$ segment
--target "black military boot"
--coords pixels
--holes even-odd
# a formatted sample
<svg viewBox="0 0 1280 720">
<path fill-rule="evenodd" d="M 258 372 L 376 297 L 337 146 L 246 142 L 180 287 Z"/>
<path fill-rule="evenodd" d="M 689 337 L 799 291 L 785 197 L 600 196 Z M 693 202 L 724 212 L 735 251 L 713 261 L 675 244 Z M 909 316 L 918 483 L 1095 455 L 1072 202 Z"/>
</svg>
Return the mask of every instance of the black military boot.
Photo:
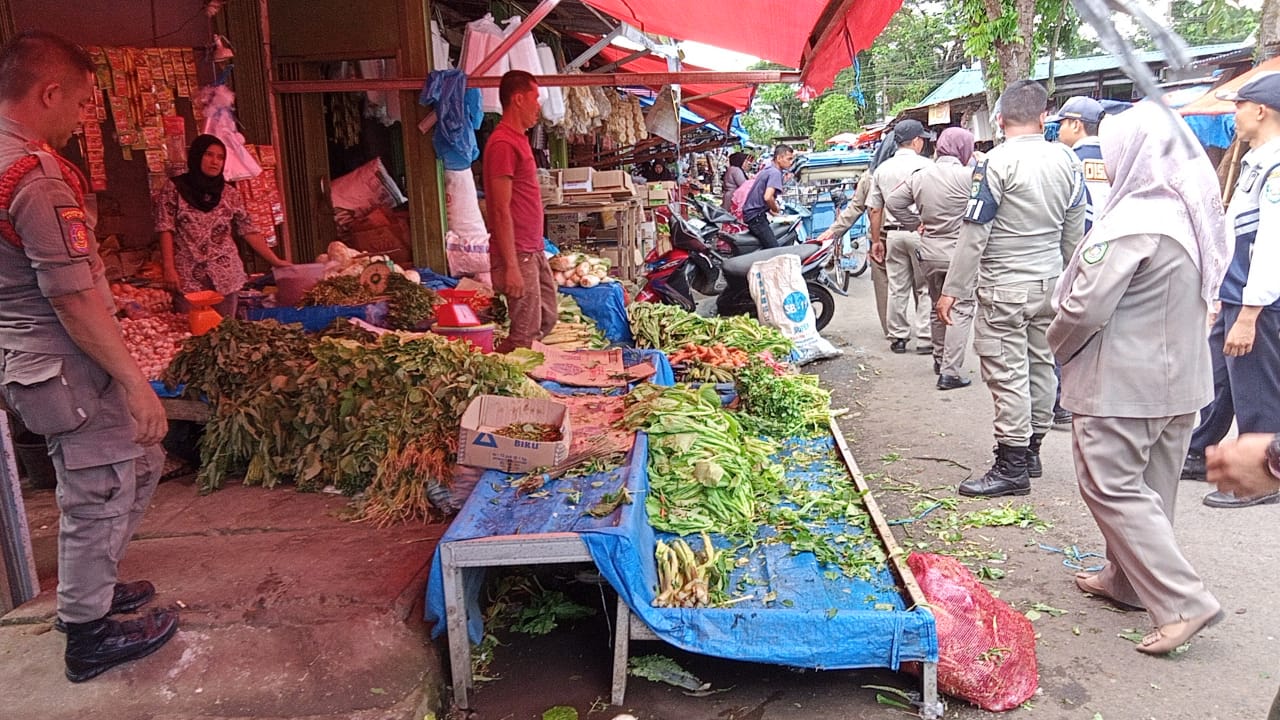
<svg viewBox="0 0 1280 720">
<path fill-rule="evenodd" d="M 171 610 L 156 610 L 138 619 L 119 622 L 105 618 L 85 623 L 67 623 L 67 644 L 65 654 L 66 676 L 72 683 L 86 681 L 117 665 L 149 655 L 168 641 L 178 629 L 178 614 Z"/>
<path fill-rule="evenodd" d="M 961 484 L 958 489 L 959 494 L 972 497 L 994 497 L 1014 495 L 1027 495 L 1030 491 L 1030 481 L 1027 471 L 1026 456 L 1027 448 L 1009 446 L 1001 444 L 997 446 L 995 462 L 985 475 L 980 478 L 968 480 Z"/>
<path fill-rule="evenodd" d="M 148 581 L 142 580 L 129 583 L 118 583 L 114 586 L 112 602 L 107 614 L 112 615 L 130 613 L 144 606 L 154 598 L 156 590 L 153 584 Z M 59 618 L 55 618 L 53 627 L 56 631 L 66 633 L 66 624 Z"/>
<path fill-rule="evenodd" d="M 1026 461 L 1027 473 L 1030 478 L 1041 478 L 1043 473 L 1040 452 L 1041 443 L 1046 434 L 1040 433 L 1031 436 L 1026 453 Z"/>
</svg>

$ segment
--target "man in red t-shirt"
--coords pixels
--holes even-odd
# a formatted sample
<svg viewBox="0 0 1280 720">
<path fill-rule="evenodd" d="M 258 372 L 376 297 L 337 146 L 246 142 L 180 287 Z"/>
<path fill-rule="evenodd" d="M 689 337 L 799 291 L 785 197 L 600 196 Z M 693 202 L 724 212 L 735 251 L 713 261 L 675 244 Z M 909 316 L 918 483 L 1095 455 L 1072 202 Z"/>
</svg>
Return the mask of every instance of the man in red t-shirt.
<svg viewBox="0 0 1280 720">
<path fill-rule="evenodd" d="M 532 149 L 525 133 L 538 122 L 540 111 L 539 89 L 532 75 L 523 71 L 509 71 L 501 80 L 499 92 L 503 110 L 502 118 L 486 145 L 483 158 L 483 177 L 490 234 L 490 264 L 495 289 L 506 297 L 510 322 L 510 334 L 497 347 L 498 352 L 508 352 L 519 347 L 527 348 L 554 329 L 558 317 L 557 287 L 544 253 L 543 208 Z"/>
</svg>

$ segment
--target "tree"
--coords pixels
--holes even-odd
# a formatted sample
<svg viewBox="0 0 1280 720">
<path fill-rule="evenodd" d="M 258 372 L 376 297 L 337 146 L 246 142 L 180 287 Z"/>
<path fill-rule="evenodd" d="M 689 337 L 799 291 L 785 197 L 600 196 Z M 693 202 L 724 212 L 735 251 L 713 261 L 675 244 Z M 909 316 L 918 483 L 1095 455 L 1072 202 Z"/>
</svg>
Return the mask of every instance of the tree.
<svg viewBox="0 0 1280 720">
<path fill-rule="evenodd" d="M 815 104 L 812 136 L 815 147 L 823 148 L 827 139 L 841 132 L 853 132 L 860 128 L 861 120 L 856 104 L 847 94 L 831 93 L 820 98 Z"/>
<path fill-rule="evenodd" d="M 1171 26 L 1188 44 L 1194 46 L 1214 43 L 1239 41 L 1253 34 L 1259 27 L 1259 11 L 1241 6 L 1231 0 L 1172 0 L 1169 11 Z"/>
<path fill-rule="evenodd" d="M 1264 0 L 1259 19 L 1257 52 L 1261 53 L 1269 46 L 1280 43 L 1280 0 Z"/>
</svg>

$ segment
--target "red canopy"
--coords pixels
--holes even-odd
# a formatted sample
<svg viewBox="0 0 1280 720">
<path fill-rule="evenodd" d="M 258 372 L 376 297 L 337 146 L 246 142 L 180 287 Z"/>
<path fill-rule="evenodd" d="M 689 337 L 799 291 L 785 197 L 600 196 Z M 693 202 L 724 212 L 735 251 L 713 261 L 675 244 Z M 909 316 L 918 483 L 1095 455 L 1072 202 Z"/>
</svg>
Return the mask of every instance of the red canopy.
<svg viewBox="0 0 1280 720">
<path fill-rule="evenodd" d="M 728 128 L 734 114 L 749 109 L 755 92 L 755 87 L 729 89 L 733 86 L 715 85 L 681 84 L 682 97 L 694 97 L 708 93 L 718 93 L 712 96 L 683 103 L 687 108 L 724 129 Z M 668 65 L 664 58 L 648 55 L 634 59 L 619 68 L 618 72 L 649 73 L 668 73 Z M 615 62 L 632 54 L 627 49 L 611 45 L 606 47 L 596 56 L 605 63 Z M 683 65 L 684 71 L 703 72 L 705 68 Z M 588 44 L 593 44 L 597 38 L 583 35 L 578 37 Z"/>
<path fill-rule="evenodd" d="M 587 4 L 645 32 L 698 42 L 751 55 L 802 70 L 804 84 L 811 94 L 821 92 L 830 86 L 838 72 L 850 66 L 855 53 L 868 48 L 901 5 L 902 0 L 790 0 L 786 2 L 743 2 L 739 0 L 701 0 L 697 2 L 672 2 L 668 0 L 582 0 Z"/>
</svg>

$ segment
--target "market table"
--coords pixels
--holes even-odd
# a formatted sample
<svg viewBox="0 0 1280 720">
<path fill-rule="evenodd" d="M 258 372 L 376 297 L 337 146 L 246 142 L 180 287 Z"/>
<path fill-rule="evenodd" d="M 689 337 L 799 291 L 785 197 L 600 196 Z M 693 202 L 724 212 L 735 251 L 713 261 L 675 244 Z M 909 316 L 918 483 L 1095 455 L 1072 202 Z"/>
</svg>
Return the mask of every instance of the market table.
<svg viewBox="0 0 1280 720">
<path fill-rule="evenodd" d="M 644 214 L 644 208 L 638 197 L 621 200 L 581 202 L 574 202 L 573 195 L 567 195 L 563 204 L 545 206 L 544 213 L 548 224 L 555 222 L 554 218 L 568 215 L 575 216 L 579 214 L 615 213 L 619 234 L 617 245 L 618 255 L 617 264 L 623 280 L 634 280 L 640 276 L 641 260 L 644 252 L 639 235 L 640 227 Z M 594 244 L 605 245 L 604 240 Z"/>
<path fill-rule="evenodd" d="M 937 694 L 937 637 L 933 618 L 871 496 L 864 497 L 872 531 L 884 543 L 889 565 L 870 582 L 833 576 L 809 553 L 793 553 L 784 544 L 762 545 L 746 568 L 760 573 L 772 599 L 738 603 L 729 608 L 652 608 L 656 578 L 654 550 L 657 537 L 645 513 L 647 440 L 641 433 L 624 467 L 602 475 L 563 479 L 543 497 L 520 496 L 509 484 L 509 475 L 487 472 L 438 545 L 427 588 L 426 619 L 434 623 L 433 636 L 447 630 L 456 704 L 468 709 L 471 678 L 471 644 L 484 637 L 479 602 L 484 568 L 592 561 L 618 593 L 612 700 L 617 705 L 624 701 L 628 640 L 657 638 L 691 652 L 734 659 L 820 669 L 899 668 L 905 661 L 922 663 L 923 718 L 939 718 L 943 709 Z M 605 518 L 594 518 L 581 511 L 624 483 L 634 500 Z M 851 482 L 864 496 L 866 490 L 835 424 L 831 438 L 819 442 L 824 452 L 836 454 L 850 471 Z M 803 476 L 806 467 L 790 468 L 788 478 Z"/>
</svg>

